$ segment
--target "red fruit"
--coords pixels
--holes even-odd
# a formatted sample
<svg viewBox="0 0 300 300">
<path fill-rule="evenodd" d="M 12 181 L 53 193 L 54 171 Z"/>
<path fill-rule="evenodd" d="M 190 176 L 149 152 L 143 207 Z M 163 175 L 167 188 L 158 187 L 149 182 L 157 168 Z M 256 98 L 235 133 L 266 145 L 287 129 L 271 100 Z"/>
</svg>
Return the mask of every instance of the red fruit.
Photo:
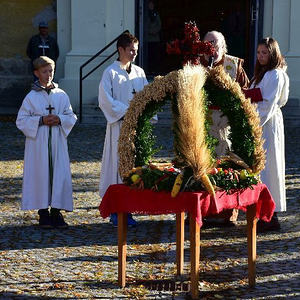
<svg viewBox="0 0 300 300">
<path fill-rule="evenodd" d="M 216 168 L 212 168 L 212 171 L 211 169 L 210 174 L 214 175 L 218 173 L 218 169 Z"/>
</svg>

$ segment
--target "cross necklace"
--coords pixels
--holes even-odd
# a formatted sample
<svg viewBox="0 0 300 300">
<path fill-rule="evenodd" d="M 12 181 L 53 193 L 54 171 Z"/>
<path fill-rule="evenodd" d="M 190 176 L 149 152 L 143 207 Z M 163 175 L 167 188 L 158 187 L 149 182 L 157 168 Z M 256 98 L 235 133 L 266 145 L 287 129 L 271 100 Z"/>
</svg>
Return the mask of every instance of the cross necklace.
<svg viewBox="0 0 300 300">
<path fill-rule="evenodd" d="M 49 104 L 48 108 L 47 106 L 46 109 L 47 110 L 49 111 L 49 115 L 53 114 L 52 113 L 52 110 L 56 109 L 50 105 L 52 104 Z"/>
<path fill-rule="evenodd" d="M 136 91 L 133 85 L 133 79 L 132 81 L 129 77 L 130 72 L 131 74 L 131 63 L 128 69 L 126 69 L 127 77 L 127 79 L 131 82 L 132 88 L 132 93 L 133 95 L 136 94 Z"/>
<path fill-rule="evenodd" d="M 129 79 L 131 83 L 132 89 L 132 93 L 134 96 L 137 92 L 134 87 L 133 80 L 131 80 Z"/>
<path fill-rule="evenodd" d="M 49 126 L 48 147 L 48 154 L 49 172 L 49 177 L 51 189 L 52 192 L 53 182 L 53 168 L 52 151 L 52 128 L 53 127 Z M 52 110 L 56 109 L 55 108 L 51 106 L 50 102 L 47 108 L 46 106 L 46 110 L 48 110 L 50 115 L 52 114 Z"/>
</svg>

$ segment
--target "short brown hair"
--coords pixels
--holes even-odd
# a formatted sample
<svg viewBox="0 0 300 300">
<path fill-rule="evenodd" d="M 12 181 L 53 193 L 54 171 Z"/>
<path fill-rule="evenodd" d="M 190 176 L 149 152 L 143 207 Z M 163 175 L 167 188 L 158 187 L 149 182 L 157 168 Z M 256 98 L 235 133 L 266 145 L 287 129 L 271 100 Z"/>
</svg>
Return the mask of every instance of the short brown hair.
<svg viewBox="0 0 300 300">
<path fill-rule="evenodd" d="M 264 66 L 260 65 L 259 61 L 257 59 L 256 61 L 254 73 L 254 81 L 256 86 L 261 80 L 266 72 L 277 68 L 286 68 L 287 66 L 284 58 L 281 53 L 278 42 L 273 38 L 271 37 L 266 37 L 261 40 L 258 44 L 259 47 L 259 45 L 263 45 L 268 49 L 270 56 L 270 57 L 269 61 L 266 66 Z"/>
<path fill-rule="evenodd" d="M 41 68 L 42 67 L 44 67 L 50 65 L 54 68 L 55 66 L 55 62 L 53 60 L 46 56 L 41 56 L 37 58 L 33 61 L 33 66 L 34 70 L 37 70 Z"/>
<path fill-rule="evenodd" d="M 117 43 L 117 50 L 120 46 L 121 47 L 124 49 L 129 46 L 133 41 L 133 43 L 137 43 L 139 42 L 137 38 L 128 32 L 129 33 L 124 33 L 118 38 Z"/>
</svg>

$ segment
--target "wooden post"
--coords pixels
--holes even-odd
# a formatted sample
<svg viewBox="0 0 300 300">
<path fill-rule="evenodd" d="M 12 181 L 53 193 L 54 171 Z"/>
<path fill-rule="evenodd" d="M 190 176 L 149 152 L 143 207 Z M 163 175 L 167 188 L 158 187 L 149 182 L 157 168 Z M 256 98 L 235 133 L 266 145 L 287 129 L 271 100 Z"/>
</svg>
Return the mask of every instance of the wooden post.
<svg viewBox="0 0 300 300">
<path fill-rule="evenodd" d="M 118 213 L 118 282 L 119 286 L 124 287 L 125 287 L 126 281 L 126 264 L 127 244 L 127 240 L 126 242 L 127 236 L 127 213 Z"/>
<path fill-rule="evenodd" d="M 184 260 L 184 219 L 185 213 L 183 212 L 176 214 L 176 253 L 177 271 L 177 275 L 181 275 L 183 274 Z"/>
<path fill-rule="evenodd" d="M 256 225 L 257 221 L 256 216 L 256 204 L 253 204 L 247 207 L 247 231 L 248 253 L 248 276 L 249 284 L 250 288 L 255 286 L 256 268 Z"/>
<path fill-rule="evenodd" d="M 199 279 L 199 275 L 200 253 L 200 227 L 196 220 L 195 216 L 191 213 L 190 214 L 190 249 L 191 271 L 191 293 L 192 299 L 198 299 L 199 293 L 198 287 Z"/>
</svg>

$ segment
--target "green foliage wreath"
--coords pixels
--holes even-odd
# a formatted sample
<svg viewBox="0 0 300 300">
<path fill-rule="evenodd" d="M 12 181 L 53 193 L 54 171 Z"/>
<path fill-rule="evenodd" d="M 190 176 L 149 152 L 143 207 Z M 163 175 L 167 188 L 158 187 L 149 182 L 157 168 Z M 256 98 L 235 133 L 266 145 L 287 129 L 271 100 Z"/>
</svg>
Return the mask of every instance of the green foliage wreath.
<svg viewBox="0 0 300 300">
<path fill-rule="evenodd" d="M 181 161 L 185 161 L 187 156 L 180 144 L 184 141 L 184 132 L 180 132 L 177 127 L 180 127 L 180 123 L 181 111 L 178 104 L 178 98 L 185 92 L 185 97 L 189 97 L 189 92 L 184 91 L 186 82 L 188 77 L 184 77 L 188 71 L 185 67 L 183 70 L 175 71 L 163 77 L 156 77 L 153 82 L 144 88 L 145 89 L 135 95 L 125 116 L 119 139 L 120 173 L 124 179 L 133 167 L 146 165 L 153 156 L 159 149 L 155 149 L 156 138 L 153 134 L 153 126 L 150 121 L 157 112 L 161 110 L 166 101 L 171 101 L 172 104 L 174 140 L 175 160 Z M 259 125 L 259 118 L 249 99 L 246 99 L 238 84 L 232 81 L 230 77 L 224 72 L 223 68 L 215 68 L 210 71 L 206 70 L 206 80 L 204 77 L 201 92 L 203 100 L 201 110 L 205 120 L 203 124 L 205 137 L 204 136 L 205 143 L 204 147 L 208 149 L 210 161 L 202 171 L 208 172 L 209 166 L 213 166 L 213 161 L 217 159 L 214 153 L 214 148 L 216 144 L 215 138 L 209 135 L 210 124 L 207 116 L 210 105 L 218 106 L 227 117 L 231 128 L 231 133 L 229 137 L 232 143 L 232 151 L 246 163 L 253 173 L 259 173 L 263 168 L 265 159 L 264 154 L 261 128 Z M 194 162 L 186 163 L 193 169 Z M 196 119 L 191 122 L 198 122 Z"/>
</svg>

